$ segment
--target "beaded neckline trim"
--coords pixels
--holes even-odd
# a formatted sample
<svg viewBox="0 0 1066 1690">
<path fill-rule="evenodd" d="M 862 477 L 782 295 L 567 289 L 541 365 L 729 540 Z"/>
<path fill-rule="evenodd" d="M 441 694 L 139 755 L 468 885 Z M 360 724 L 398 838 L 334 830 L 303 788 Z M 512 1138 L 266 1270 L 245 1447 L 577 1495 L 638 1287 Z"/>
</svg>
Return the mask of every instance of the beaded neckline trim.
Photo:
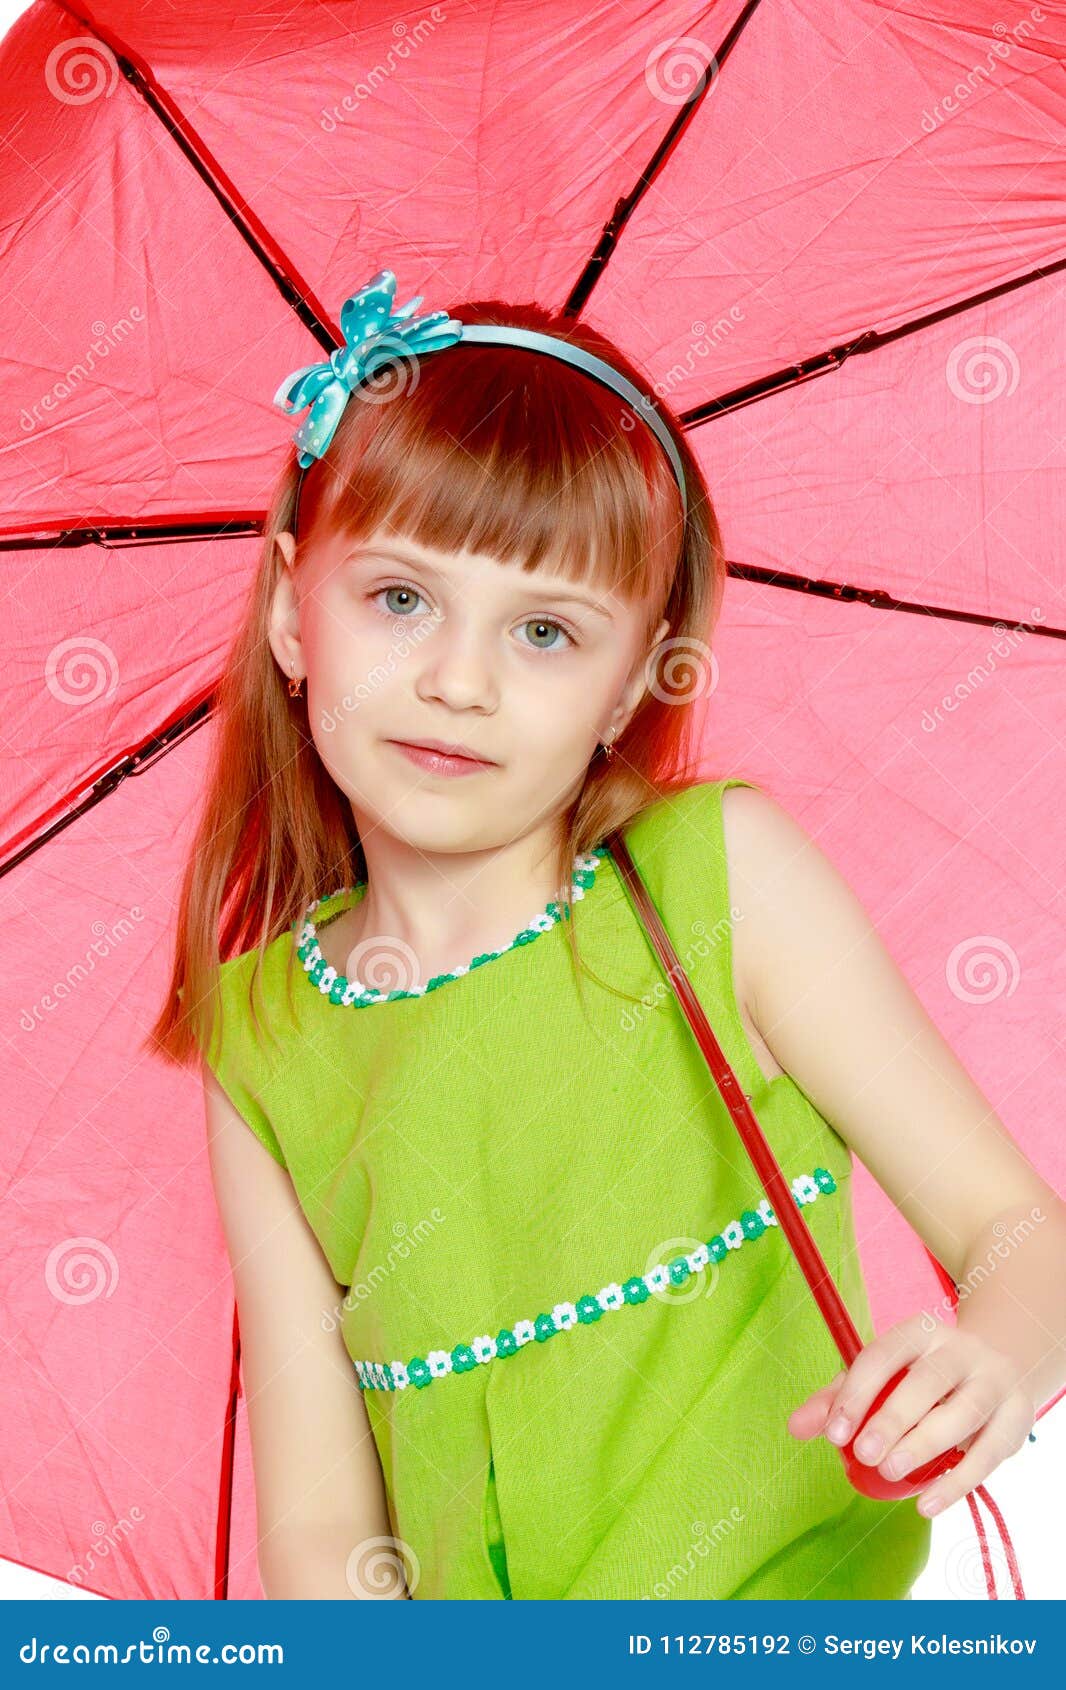
<svg viewBox="0 0 1066 1690">
<path fill-rule="evenodd" d="M 779 1223 L 767 1198 L 755 1209 L 746 1210 L 694 1250 L 620 1284 L 614 1281 L 594 1294 L 581 1295 L 576 1302 L 561 1301 L 548 1313 L 540 1313 L 533 1319 L 521 1319 L 495 1336 L 482 1335 L 448 1349 L 435 1349 L 407 1361 L 354 1360 L 360 1390 L 399 1390 L 411 1385 L 422 1388 L 447 1375 L 469 1372 L 479 1365 L 511 1356 L 530 1341 L 541 1342 L 576 1325 L 597 1322 L 603 1314 L 645 1302 L 653 1292 L 684 1284 L 690 1275 L 702 1272 L 711 1261 L 717 1262 Z M 828 1169 L 817 1167 L 809 1174 L 800 1174 L 791 1181 L 792 1198 L 800 1208 L 837 1189 L 837 1183 Z"/>
<path fill-rule="evenodd" d="M 553 901 L 500 950 L 487 952 L 473 958 L 471 962 L 452 971 L 434 976 L 423 986 L 386 992 L 376 991 L 340 973 L 326 962 L 319 944 L 313 913 L 324 903 L 358 889 L 355 885 L 313 901 L 305 915 L 297 951 L 308 979 L 331 1003 L 347 1007 L 362 1007 L 404 998 L 420 997 L 521 945 L 527 944 L 568 916 L 567 905 Z M 571 882 L 571 900 L 580 901 L 595 882 L 596 872 L 607 851 L 602 842 L 592 853 L 578 855 L 574 861 Z"/>
</svg>

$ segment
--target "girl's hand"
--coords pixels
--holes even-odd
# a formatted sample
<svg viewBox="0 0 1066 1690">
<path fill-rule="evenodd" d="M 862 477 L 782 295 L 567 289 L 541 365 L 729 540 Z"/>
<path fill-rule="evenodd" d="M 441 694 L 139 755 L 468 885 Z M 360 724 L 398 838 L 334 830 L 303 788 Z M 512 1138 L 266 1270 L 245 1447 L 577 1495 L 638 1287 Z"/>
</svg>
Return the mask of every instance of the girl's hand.
<svg viewBox="0 0 1066 1690">
<path fill-rule="evenodd" d="M 881 1387 L 904 1365 L 909 1371 L 867 1423 L 853 1447 L 857 1458 L 896 1480 L 946 1450 L 958 1447 L 968 1451 L 964 1460 L 919 1495 L 916 1506 L 927 1516 L 962 1498 L 1025 1442 L 1035 1418 L 1036 1404 L 1022 1384 L 1018 1364 L 975 1334 L 943 1324 L 924 1311 L 892 1327 L 864 1347 L 851 1366 L 799 1405 L 789 1417 L 788 1430 L 802 1440 L 823 1433 L 836 1445 L 847 1444 Z"/>
</svg>

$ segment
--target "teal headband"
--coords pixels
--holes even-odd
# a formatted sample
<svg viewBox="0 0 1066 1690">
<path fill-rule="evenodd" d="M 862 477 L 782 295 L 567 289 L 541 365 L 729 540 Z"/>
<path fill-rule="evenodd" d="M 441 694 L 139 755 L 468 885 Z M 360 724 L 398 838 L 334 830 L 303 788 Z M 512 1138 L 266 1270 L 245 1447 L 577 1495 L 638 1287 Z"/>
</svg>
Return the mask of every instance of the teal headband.
<svg viewBox="0 0 1066 1690">
<path fill-rule="evenodd" d="M 341 329 L 345 344 L 330 354 L 329 360 L 300 368 L 282 381 L 272 402 L 289 413 L 311 406 L 295 433 L 301 475 L 296 500 L 297 505 L 304 471 L 327 451 L 348 398 L 368 378 L 381 368 L 444 349 L 458 342 L 517 346 L 551 355 L 569 363 L 619 394 L 649 426 L 668 456 L 681 493 L 683 511 L 688 514 L 684 470 L 675 441 L 651 399 L 604 359 L 562 338 L 510 325 L 466 324 L 439 310 L 420 318 L 412 315 L 424 296 L 416 296 L 394 312 L 392 307 L 397 279 L 391 270 L 382 270 L 344 302 L 341 311 Z"/>
</svg>

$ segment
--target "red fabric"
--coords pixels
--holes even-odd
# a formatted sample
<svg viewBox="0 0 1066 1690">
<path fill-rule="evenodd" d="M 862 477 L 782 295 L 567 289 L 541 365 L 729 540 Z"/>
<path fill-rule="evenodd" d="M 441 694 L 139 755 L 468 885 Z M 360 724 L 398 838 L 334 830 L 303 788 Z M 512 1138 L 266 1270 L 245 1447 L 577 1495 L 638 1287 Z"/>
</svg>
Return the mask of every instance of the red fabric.
<svg viewBox="0 0 1066 1690">
<path fill-rule="evenodd" d="M 4 667 L 4 865 L 119 761 L 211 693 L 238 621 L 259 550 L 254 536 L 69 548 L 33 543 L 87 523 L 261 517 L 293 431 L 271 400 L 281 377 L 323 354 L 297 310 L 303 298 L 332 320 L 350 289 L 384 266 L 429 309 L 491 294 L 561 303 L 575 286 L 619 200 L 651 175 L 582 311 L 619 340 L 678 414 L 875 331 L 885 334 L 1052 266 L 1064 253 L 1059 162 L 1064 7 L 970 0 L 898 8 L 879 0 L 832 8 L 655 1 L 625 14 L 568 0 L 472 0 L 459 17 L 370 0 L 356 6 L 71 5 L 39 0 L 0 44 L 12 120 L 0 159 L 7 356 L 0 368 L 10 447 L 1 454 L 8 660 Z M 735 577 L 729 584 L 704 711 L 705 774 L 738 769 L 776 794 L 848 875 L 931 1015 L 1045 1177 L 1066 1191 L 1057 1062 L 1063 1013 L 1058 907 L 1063 852 L 1060 640 L 929 614 L 931 608 L 1065 628 L 1061 278 L 1048 273 L 691 428 L 734 564 L 842 582 L 930 608 L 898 613 Z M 233 1289 L 210 1187 L 198 1080 L 135 1054 L 165 984 L 179 875 L 202 790 L 209 724 L 4 873 L 5 1187 L 2 1555 L 114 1597 L 257 1596 L 251 1475 L 243 1404 L 227 1447 L 233 1364 Z M 857 1228 L 879 1328 L 940 1295 L 921 1243 L 861 1168 L 856 1171 Z M 703 99 L 654 165 L 698 65 L 722 60 Z M 157 102 L 119 70 L 114 53 L 142 69 Z"/>
</svg>

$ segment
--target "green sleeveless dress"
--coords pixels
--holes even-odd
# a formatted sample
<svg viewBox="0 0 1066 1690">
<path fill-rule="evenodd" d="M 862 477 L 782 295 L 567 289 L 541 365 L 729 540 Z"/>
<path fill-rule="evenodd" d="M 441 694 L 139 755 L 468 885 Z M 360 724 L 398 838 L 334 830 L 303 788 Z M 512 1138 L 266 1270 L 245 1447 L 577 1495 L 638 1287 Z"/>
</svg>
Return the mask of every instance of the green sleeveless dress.
<svg viewBox="0 0 1066 1690">
<path fill-rule="evenodd" d="M 333 1002 L 310 962 L 294 961 L 294 1019 L 283 987 L 287 952 L 307 931 L 282 934 L 267 950 L 264 1000 L 280 1024 L 284 1055 L 258 1043 L 246 1003 L 253 951 L 222 965 L 222 1022 L 207 1060 L 236 1108 L 288 1173 L 339 1287 L 338 1316 L 380 1458 L 390 1515 L 414 1598 L 905 1598 L 929 1557 L 931 1527 L 909 1499 L 887 1504 L 860 1496 L 846 1480 L 839 1454 L 823 1437 L 801 1442 L 787 1432 L 788 1413 L 838 1372 L 841 1363 L 696 1043 L 631 907 L 616 865 L 601 846 L 572 896 L 581 956 L 613 993 L 586 976 L 581 1007 L 562 921 L 424 993 L 361 1005 Z M 874 1335 L 853 1234 L 850 1150 L 787 1073 L 765 1080 L 741 1022 L 732 984 L 729 900 L 721 809 L 727 779 L 697 784 L 647 808 L 625 832 L 628 846 L 864 1340 Z M 361 887 L 324 898 L 312 916 L 319 928 L 362 894 Z"/>
</svg>

